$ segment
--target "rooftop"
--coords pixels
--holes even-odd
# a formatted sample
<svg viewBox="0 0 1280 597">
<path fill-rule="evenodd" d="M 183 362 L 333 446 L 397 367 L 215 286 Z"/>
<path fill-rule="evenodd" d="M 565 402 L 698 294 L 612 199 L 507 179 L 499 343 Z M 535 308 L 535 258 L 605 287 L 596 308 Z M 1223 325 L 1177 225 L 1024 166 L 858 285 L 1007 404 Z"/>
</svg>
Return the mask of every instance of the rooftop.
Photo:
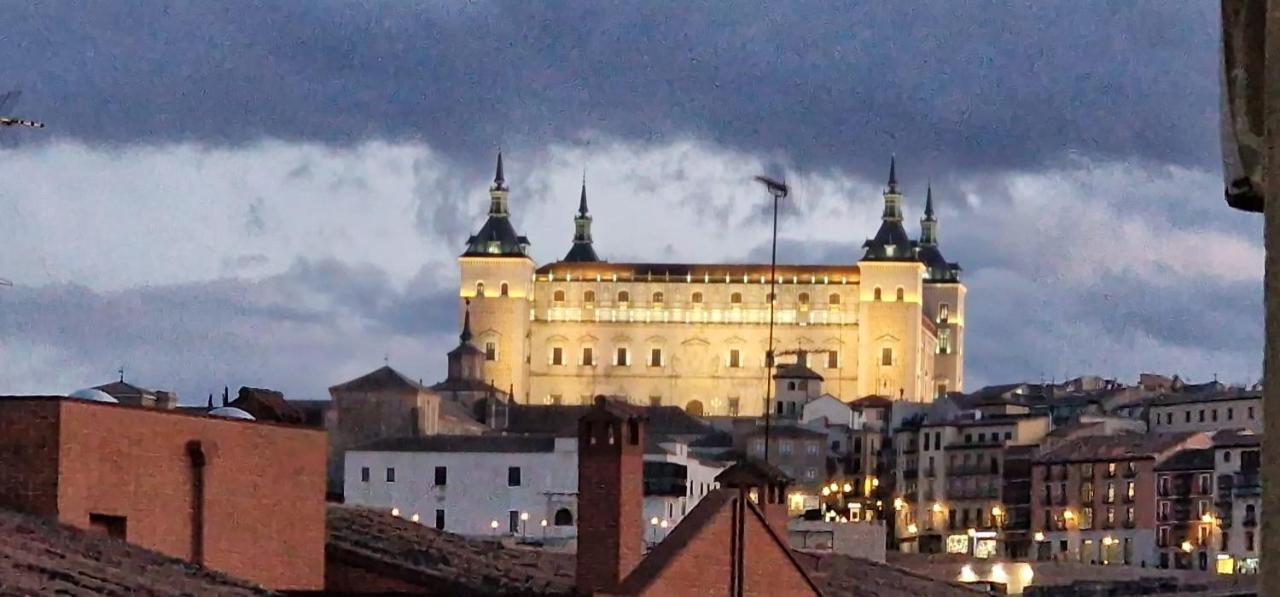
<svg viewBox="0 0 1280 597">
<path fill-rule="evenodd" d="M 578 420 L 593 407 L 584 405 L 538 405 L 510 404 L 509 420 L 505 430 L 510 433 L 551 435 L 562 437 L 578 436 Z M 668 436 L 702 436 L 714 432 L 710 425 L 674 406 L 632 407 L 640 411 L 648 420 L 648 434 Z"/>
<path fill-rule="evenodd" d="M 1213 449 L 1185 449 L 1176 453 L 1157 466 L 1155 470 L 1168 471 L 1213 470 L 1215 463 L 1215 453 Z"/>
<path fill-rule="evenodd" d="M 1257 447 L 1261 446 L 1263 435 L 1245 430 L 1224 430 L 1216 433 L 1213 437 L 1213 444 L 1215 448 Z"/>
<path fill-rule="evenodd" d="M 383 366 L 369 373 L 349 381 L 330 387 L 330 391 L 361 392 L 395 391 L 400 390 L 426 390 L 422 384 L 406 376 L 389 366 Z"/>
<path fill-rule="evenodd" d="M 129 594 L 152 595 L 202 595 L 219 596 L 268 594 L 265 590 L 245 582 L 120 541 L 90 534 L 41 518 L 0 509 L 0 593 L 23 595 L 112 595 Z"/>
<path fill-rule="evenodd" d="M 432 435 L 381 439 L 360 446 L 354 449 L 362 451 L 399 452 L 441 452 L 528 453 L 542 452 L 553 453 L 555 446 L 555 438 L 551 436 L 507 435 Z"/>
<path fill-rule="evenodd" d="M 1241 388 L 1230 388 L 1223 391 L 1187 391 L 1163 394 L 1154 398 L 1150 402 L 1150 406 L 1155 407 L 1195 403 L 1218 402 L 1240 400 L 1251 400 L 1262 399 L 1261 391 L 1249 390 Z"/>
<path fill-rule="evenodd" d="M 1057 463 L 1080 462 L 1132 459 L 1151 459 L 1197 435 L 1194 431 L 1182 433 L 1156 433 L 1152 434 L 1126 433 L 1110 435 L 1083 436 L 1070 441 L 1036 458 L 1036 463 Z"/>
<path fill-rule="evenodd" d="M 422 588 L 430 594 L 479 595 L 567 595 L 573 592 L 575 557 L 571 554 L 510 547 L 495 541 L 468 539 L 370 509 L 332 504 L 328 509 L 327 557 L 348 565 L 372 570 Z"/>
<path fill-rule="evenodd" d="M 749 283 L 759 283 L 760 276 L 769 277 L 770 264 L 625 263 L 591 262 L 566 262 L 562 261 L 545 265 L 537 269 L 537 275 L 573 276 L 577 279 L 585 281 L 598 275 L 603 279 L 617 275 L 619 280 L 679 282 L 687 279 L 700 283 L 707 279 L 716 282 L 742 282 L 743 276 L 748 276 Z M 828 283 L 857 283 L 860 269 L 855 265 L 791 265 L 777 264 L 779 282 L 785 283 L 794 278 L 813 276 Z M 810 283 L 801 278 L 800 283 Z"/>
</svg>

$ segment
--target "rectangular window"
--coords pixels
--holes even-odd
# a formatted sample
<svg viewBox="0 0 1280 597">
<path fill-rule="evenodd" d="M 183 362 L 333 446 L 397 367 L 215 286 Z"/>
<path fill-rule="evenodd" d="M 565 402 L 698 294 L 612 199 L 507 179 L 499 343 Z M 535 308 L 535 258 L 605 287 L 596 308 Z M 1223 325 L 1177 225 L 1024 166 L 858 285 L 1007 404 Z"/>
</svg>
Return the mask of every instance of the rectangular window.
<svg viewBox="0 0 1280 597">
<path fill-rule="evenodd" d="M 615 366 L 629 366 L 629 356 L 627 348 L 618 346 L 615 357 Z"/>
<path fill-rule="evenodd" d="M 443 486 L 447 485 L 447 468 L 444 466 L 436 466 L 434 469 L 434 486 Z"/>
<path fill-rule="evenodd" d="M 361 467 L 361 481 L 366 483 L 370 482 L 371 474 L 369 467 Z"/>
<path fill-rule="evenodd" d="M 1234 408 L 1232 407 L 1228 407 L 1226 413 L 1227 411 L 1227 415 L 1226 417 L 1228 421 L 1229 421 L 1233 420 L 1234 416 Z"/>
<path fill-rule="evenodd" d="M 1184 415 L 1185 423 L 1190 423 L 1191 421 L 1191 414 L 1190 410 L 1186 410 L 1185 412 L 1184 410 Z"/>
<path fill-rule="evenodd" d="M 1251 420 L 1255 419 L 1255 415 L 1254 408 L 1253 406 L 1249 406 L 1248 408 L 1247 406 L 1247 418 Z"/>
<path fill-rule="evenodd" d="M 1218 420 L 1218 409 L 1214 408 L 1211 412 L 1211 418 L 1212 422 L 1217 422 Z"/>
<path fill-rule="evenodd" d="M 946 328 L 938 330 L 938 343 L 937 350 L 939 354 L 945 355 L 950 354 L 950 330 Z"/>
<path fill-rule="evenodd" d="M 1092 480 L 1094 476 L 1093 463 L 1086 463 L 1082 465 L 1082 469 L 1081 474 L 1086 479 Z"/>
<path fill-rule="evenodd" d="M 1092 507 L 1083 507 L 1082 512 L 1080 526 L 1081 529 L 1092 529 L 1094 522 L 1094 512 Z"/>
<path fill-rule="evenodd" d="M 649 405 L 652 407 L 658 407 L 662 405 L 662 401 L 661 396 L 654 395 L 649 397 Z"/>
<path fill-rule="evenodd" d="M 485 361 L 496 361 L 496 342 L 485 342 Z"/>
<path fill-rule="evenodd" d="M 739 411 L 740 399 L 737 397 L 730 397 L 728 400 L 728 411 L 729 416 L 739 416 Z"/>
<path fill-rule="evenodd" d="M 582 348 L 582 352 L 581 365 L 586 366 L 592 366 L 596 363 L 594 363 L 593 347 L 588 346 Z"/>
<path fill-rule="evenodd" d="M 740 349 L 730 349 L 729 354 L 729 368 L 741 368 L 741 354 Z"/>
<path fill-rule="evenodd" d="M 553 347 L 552 350 L 551 360 L 551 364 L 555 366 L 559 366 L 564 364 L 563 355 L 563 347 Z"/>
<path fill-rule="evenodd" d="M 660 348 L 652 348 L 651 351 L 649 366 L 652 367 L 662 367 L 662 352 Z"/>
<path fill-rule="evenodd" d="M 548 403 L 552 405 L 558 405 L 562 404 L 562 396 L 557 394 L 552 394 L 554 395 L 549 395 L 548 399 Z"/>
<path fill-rule="evenodd" d="M 817 455 L 819 451 L 818 448 L 818 444 L 815 442 L 807 442 L 806 450 L 809 455 Z"/>
<path fill-rule="evenodd" d="M 945 303 L 941 303 L 939 306 L 939 312 L 938 321 L 941 323 L 947 323 L 949 319 L 949 315 L 950 309 L 949 304 Z"/>
<path fill-rule="evenodd" d="M 827 368 L 831 369 L 835 369 L 839 367 L 839 354 L 837 350 L 832 350 L 827 353 Z"/>
<path fill-rule="evenodd" d="M 396 482 L 396 473 L 393 467 L 386 468 L 386 472 L 385 476 L 386 482 Z"/>
<path fill-rule="evenodd" d="M 517 465 L 512 467 L 508 467 L 508 487 L 517 487 L 521 485 L 521 469 Z"/>
<path fill-rule="evenodd" d="M 882 349 L 881 364 L 883 366 L 891 366 L 893 363 L 893 353 L 892 348 L 887 347 Z"/>
<path fill-rule="evenodd" d="M 1198 412 L 1199 423 L 1200 422 L 1202 423 L 1205 422 L 1205 410 L 1201 408 Z"/>
<path fill-rule="evenodd" d="M 520 524 L 519 512 L 515 510 L 509 510 L 509 522 L 508 526 L 510 534 L 515 534 L 519 532 L 519 522 Z"/>
<path fill-rule="evenodd" d="M 1126 500 L 1131 502 L 1136 499 L 1136 484 L 1132 481 L 1128 481 L 1126 484 L 1125 494 L 1126 496 Z"/>
<path fill-rule="evenodd" d="M 445 510 L 441 509 L 435 509 L 435 528 L 438 530 L 445 530 Z"/>
</svg>

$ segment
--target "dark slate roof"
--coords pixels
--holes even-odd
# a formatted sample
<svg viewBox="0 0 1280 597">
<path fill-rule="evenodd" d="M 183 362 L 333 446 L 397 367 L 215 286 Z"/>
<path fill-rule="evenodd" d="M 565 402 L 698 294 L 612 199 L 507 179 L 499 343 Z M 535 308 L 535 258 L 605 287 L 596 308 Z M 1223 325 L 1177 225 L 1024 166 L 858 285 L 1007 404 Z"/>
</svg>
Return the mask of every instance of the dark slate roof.
<svg viewBox="0 0 1280 597">
<path fill-rule="evenodd" d="M 362 451 L 401 452 L 469 452 L 518 453 L 554 452 L 555 437 L 549 436 L 515 435 L 432 435 L 381 439 L 360 446 L 354 449 Z"/>
<path fill-rule="evenodd" d="M 1196 435 L 1195 431 L 1180 433 L 1123 433 L 1112 435 L 1084 436 L 1072 440 L 1042 455 L 1035 460 L 1039 463 L 1059 463 L 1138 459 L 1151 459 Z"/>
<path fill-rule="evenodd" d="M 527 238 L 518 234 L 511 222 L 509 216 L 496 214 L 489 216 L 480 231 L 468 238 L 466 250 L 462 256 L 473 256 L 496 257 L 502 256 L 527 257 L 526 248 L 530 243 Z"/>
<path fill-rule="evenodd" d="M 1246 430 L 1236 429 L 1220 431 L 1213 436 L 1213 444 L 1215 448 L 1256 447 L 1261 447 L 1262 435 Z"/>
<path fill-rule="evenodd" d="M 104 392 L 118 399 L 121 398 L 134 397 L 154 394 L 151 390 L 138 387 L 123 381 L 116 381 L 93 388 Z"/>
<path fill-rule="evenodd" d="M 916 260 L 914 253 L 914 242 L 907 233 L 900 220 L 887 219 L 882 221 L 881 225 L 875 236 L 865 242 L 863 246 L 866 250 L 863 257 L 864 260 L 879 260 L 912 261 Z M 893 256 L 888 255 L 887 248 L 890 244 L 895 246 Z"/>
<path fill-rule="evenodd" d="M 810 576 L 826 595 L 861 597 L 972 597 L 990 594 L 984 591 L 966 586 L 961 583 L 939 579 L 890 564 L 823 551 L 795 551 L 796 558 L 808 571 Z"/>
<path fill-rule="evenodd" d="M 821 381 L 824 379 L 821 375 L 805 365 L 798 362 L 796 363 L 779 366 L 775 375 L 775 379 L 815 379 Z"/>
<path fill-rule="evenodd" d="M 509 422 L 505 430 L 511 433 L 540 434 L 564 437 L 576 436 L 578 432 L 577 422 L 593 407 L 582 405 L 536 405 L 512 404 L 509 413 Z M 690 415 L 678 407 L 670 406 L 637 407 L 648 419 L 648 433 L 652 435 L 679 436 L 700 436 L 713 433 L 710 425 Z"/>
<path fill-rule="evenodd" d="M 780 469 L 765 461 L 752 458 L 744 458 L 722 471 L 715 477 L 715 481 L 723 487 L 732 487 L 749 486 L 762 482 L 790 483 L 792 479 Z"/>
<path fill-rule="evenodd" d="M 887 397 L 875 395 L 868 395 L 848 403 L 849 407 L 854 409 L 883 408 L 888 408 L 892 406 L 893 400 Z"/>
<path fill-rule="evenodd" d="M 1212 470 L 1215 464 L 1214 449 L 1183 449 L 1156 466 L 1156 470 L 1167 471 Z"/>
<path fill-rule="evenodd" d="M 1163 394 L 1151 400 L 1150 405 L 1154 407 L 1204 402 L 1221 402 L 1225 401 L 1259 399 L 1262 395 L 1260 391 L 1248 390 L 1240 388 L 1231 388 L 1221 391 L 1216 391 L 1212 388 L 1195 391 L 1189 391 L 1185 390 L 1181 392 Z"/>
<path fill-rule="evenodd" d="M 496 541 L 469 539 L 371 509 L 348 506 L 330 505 L 328 511 L 326 557 L 348 566 L 374 571 L 421 589 L 423 594 L 444 595 L 568 595 L 573 592 L 575 560 L 574 554 L 544 550 L 507 547 Z"/>
<path fill-rule="evenodd" d="M 234 595 L 268 595 L 267 591 L 248 583 L 128 543 L 91 534 L 42 518 L 0 509 L 0 593 L 18 595 L 205 595 L 216 597 Z"/>
<path fill-rule="evenodd" d="M 422 390 L 427 389 L 417 382 L 407 377 L 389 366 L 384 366 L 360 377 L 331 387 L 331 391 L 376 392 L 381 391 L 410 390 Z"/>
<path fill-rule="evenodd" d="M 429 387 L 430 390 L 440 392 L 491 392 L 496 396 L 506 396 L 506 391 L 498 388 L 485 381 L 473 379 L 459 378 L 457 379 L 447 379 L 437 383 Z"/>
<path fill-rule="evenodd" d="M 599 262 L 601 261 L 590 242 L 574 242 L 570 249 L 562 261 L 565 262 Z"/>
<path fill-rule="evenodd" d="M 927 281 L 932 282 L 957 281 L 961 269 L 958 264 L 946 261 L 937 245 L 922 245 L 918 247 L 917 256 L 927 269 Z"/>
</svg>

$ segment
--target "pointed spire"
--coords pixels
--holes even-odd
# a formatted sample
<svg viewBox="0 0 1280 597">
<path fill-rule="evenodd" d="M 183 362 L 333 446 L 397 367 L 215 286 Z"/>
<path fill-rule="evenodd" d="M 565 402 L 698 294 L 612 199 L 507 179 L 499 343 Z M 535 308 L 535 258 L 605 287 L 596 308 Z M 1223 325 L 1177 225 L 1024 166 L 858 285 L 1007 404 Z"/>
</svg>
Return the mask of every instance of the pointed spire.
<svg viewBox="0 0 1280 597">
<path fill-rule="evenodd" d="M 495 187 L 501 188 L 505 186 L 505 180 L 503 168 L 503 159 L 501 150 L 499 150 L 497 157 L 496 173 L 495 174 L 494 183 Z"/>
<path fill-rule="evenodd" d="M 470 304 L 470 300 L 466 300 L 466 304 L 463 328 L 459 336 L 461 344 L 468 344 L 471 340 L 473 336 L 472 335 L 470 321 L 470 312 L 469 308 Z"/>
<path fill-rule="evenodd" d="M 888 184 L 888 192 L 893 193 L 898 193 L 898 183 L 896 175 L 896 155 L 891 155 L 891 165 Z"/>
<path fill-rule="evenodd" d="M 932 220 L 934 217 L 934 213 L 932 196 L 931 181 L 930 181 L 927 188 L 927 194 L 925 210 L 924 214 L 926 219 Z"/>
<path fill-rule="evenodd" d="M 584 167 L 583 175 L 580 198 L 579 215 L 585 215 L 588 213 L 586 189 L 586 172 Z"/>
</svg>

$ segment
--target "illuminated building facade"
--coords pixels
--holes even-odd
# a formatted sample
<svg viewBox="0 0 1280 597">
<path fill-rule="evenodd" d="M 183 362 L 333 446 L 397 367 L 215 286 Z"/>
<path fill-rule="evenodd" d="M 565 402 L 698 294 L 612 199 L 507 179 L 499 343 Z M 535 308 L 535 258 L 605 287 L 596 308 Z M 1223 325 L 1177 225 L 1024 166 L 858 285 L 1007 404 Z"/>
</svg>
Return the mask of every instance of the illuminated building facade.
<svg viewBox="0 0 1280 597">
<path fill-rule="evenodd" d="M 598 394 L 624 396 L 635 404 L 679 406 L 694 414 L 755 416 L 763 413 L 768 339 L 770 268 L 768 264 L 611 263 L 600 259 L 594 250 L 585 184 L 580 197 L 572 246 L 563 260 L 539 267 L 528 254 L 529 241 L 511 225 L 507 187 L 500 155 L 487 219 L 460 257 L 460 319 L 469 308 L 477 348 L 485 353 L 484 376 L 499 388 L 511 388 L 516 401 L 535 404 L 584 404 Z M 963 387 L 965 288 L 959 279 L 959 265 L 945 261 L 938 247 L 937 223 L 930 190 L 918 240 L 910 238 L 903 226 L 902 195 L 892 166 L 881 225 L 859 261 L 845 265 L 781 265 L 777 266 L 774 348 L 805 350 L 807 363 L 825 378 L 827 391 L 846 399 L 872 395 L 922 402 Z"/>
</svg>

